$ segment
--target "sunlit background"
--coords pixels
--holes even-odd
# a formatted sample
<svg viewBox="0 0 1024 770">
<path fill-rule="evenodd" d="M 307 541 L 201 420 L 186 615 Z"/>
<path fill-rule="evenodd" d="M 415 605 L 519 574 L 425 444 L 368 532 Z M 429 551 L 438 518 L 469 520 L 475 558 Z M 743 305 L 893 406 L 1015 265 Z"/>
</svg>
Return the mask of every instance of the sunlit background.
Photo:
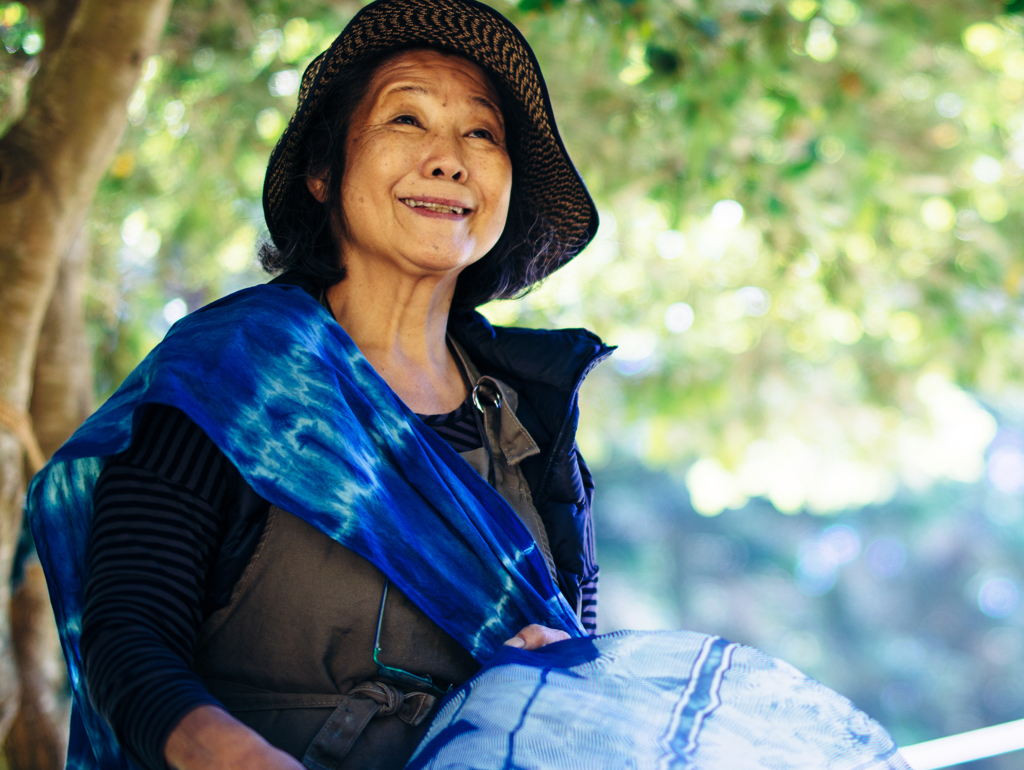
<svg viewBox="0 0 1024 770">
<path fill-rule="evenodd" d="M 601 209 L 600 234 L 583 254 L 526 298 L 482 308 L 495 324 L 590 327 L 619 350 L 584 386 L 580 447 L 596 475 L 601 579 L 600 628 L 687 628 L 726 635 L 781 656 L 854 700 L 906 744 L 1024 717 L 1024 610 L 1020 606 L 1024 544 L 1024 260 L 1024 21 L 1019 4 L 974 0 L 789 0 L 495 0 L 532 42 L 545 71 L 564 139 Z M 250 0 L 217 4 L 177 2 L 159 54 L 149 59 L 127 110 L 130 125 L 93 208 L 89 319 L 99 396 L 108 395 L 176 320 L 219 296 L 265 279 L 253 257 L 263 226 L 260 194 L 267 157 L 294 107 L 301 73 L 360 5 Z M 0 2 L 0 34 L 7 52 L 0 70 L 0 122 L 8 120 L 44 41 L 38 24 L 22 4 Z M 971 764 L 985 770 L 1021 767 L 1020 753 Z"/>
</svg>

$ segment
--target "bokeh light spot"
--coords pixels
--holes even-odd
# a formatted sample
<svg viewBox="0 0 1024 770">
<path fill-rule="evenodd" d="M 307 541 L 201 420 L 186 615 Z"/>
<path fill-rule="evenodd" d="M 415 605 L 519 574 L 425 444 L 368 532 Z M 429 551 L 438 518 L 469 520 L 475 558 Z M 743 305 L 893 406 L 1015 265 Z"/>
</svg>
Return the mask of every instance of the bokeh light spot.
<svg viewBox="0 0 1024 770">
<path fill-rule="evenodd" d="M 886 579 L 894 577 L 902 571 L 906 562 L 906 551 L 900 542 L 894 538 L 888 537 L 881 537 L 872 541 L 868 546 L 865 552 L 865 562 L 869 570 L 877 576 Z"/>
<path fill-rule="evenodd" d="M 921 73 L 915 73 L 904 79 L 901 85 L 901 92 L 907 100 L 917 102 L 925 100 L 931 94 L 932 86 L 931 79 L 927 76 Z"/>
<path fill-rule="evenodd" d="M 827 163 L 833 164 L 839 161 L 843 156 L 846 150 L 845 143 L 839 138 L 835 136 L 824 136 L 817 144 L 815 149 L 817 156 Z"/>
<path fill-rule="evenodd" d="M 827 19 L 837 26 L 850 26 L 857 23 L 860 19 L 861 15 L 861 10 L 859 6 L 851 0 L 825 0 L 822 10 Z"/>
<path fill-rule="evenodd" d="M 256 127 L 258 135 L 265 141 L 270 142 L 275 142 L 282 132 L 285 126 L 285 122 L 281 112 L 274 108 L 266 108 L 258 113 L 256 120 Z"/>
<path fill-rule="evenodd" d="M 755 317 L 761 317 L 767 314 L 771 306 L 771 298 L 768 292 L 764 289 L 754 286 L 746 286 L 737 290 L 735 294 L 735 298 L 742 308 L 744 313 L 748 316 Z"/>
<path fill-rule="evenodd" d="M 958 117 L 963 110 L 964 104 L 963 100 L 958 94 L 951 92 L 945 92 L 937 97 L 935 101 L 936 111 L 943 117 L 951 119 Z"/>
<path fill-rule="evenodd" d="M 688 303 L 682 302 L 671 304 L 666 310 L 664 316 L 664 323 L 667 329 L 674 333 L 684 333 L 692 327 L 695 317 L 694 310 Z"/>
<path fill-rule="evenodd" d="M 816 0 L 789 0 L 786 6 L 790 14 L 798 21 L 808 21 L 818 10 L 821 4 Z"/>
<path fill-rule="evenodd" d="M 985 189 L 977 191 L 975 199 L 978 214 L 982 220 L 991 223 L 995 223 L 1000 221 L 1005 218 L 1008 213 L 1008 205 L 1005 197 L 996 190 L 992 189 Z"/>
<path fill-rule="evenodd" d="M 139 209 L 128 215 L 122 223 L 121 236 L 124 243 L 129 246 L 133 246 L 137 245 L 148 226 L 148 216 L 144 210 Z"/>
<path fill-rule="evenodd" d="M 914 341 L 920 336 L 921 330 L 921 322 L 917 315 L 909 311 L 901 311 L 893 315 L 889 324 L 889 333 L 893 340 L 897 342 L 906 343 Z"/>
<path fill-rule="evenodd" d="M 638 328 L 621 331 L 615 335 L 614 340 L 618 346 L 613 355 L 613 360 L 617 369 L 622 373 L 628 375 L 637 374 L 646 367 L 654 353 L 657 346 L 657 339 L 653 332 L 647 329 Z"/>
<path fill-rule="evenodd" d="M 994 450 L 988 459 L 987 472 L 990 483 L 999 491 L 1009 494 L 1013 494 L 1024 490 L 1024 454 L 1017 446 L 1003 446 Z"/>
<path fill-rule="evenodd" d="M 807 53 L 812 59 L 821 62 L 828 62 L 834 58 L 838 50 L 838 44 L 833 34 L 833 25 L 824 19 L 816 18 L 811 21 L 808 37 L 804 46 Z"/>
<path fill-rule="evenodd" d="M 821 546 L 835 565 L 843 565 L 851 562 L 859 555 L 861 545 L 859 536 L 853 528 L 847 525 L 838 524 L 827 528 L 819 535 L 819 542 Z"/>
<path fill-rule="evenodd" d="M 1002 31 L 996 26 L 989 23 L 981 22 L 969 26 L 964 32 L 962 38 L 965 49 L 976 56 L 983 57 L 995 52 L 1000 46 L 1002 38 Z"/>
<path fill-rule="evenodd" d="M 207 72 L 212 68 L 215 62 L 216 56 L 215 52 L 211 48 L 205 47 L 199 49 L 193 56 L 193 64 L 198 72 Z"/>
<path fill-rule="evenodd" d="M 734 200 L 727 199 L 718 201 L 713 207 L 711 214 L 711 220 L 714 225 L 725 228 L 735 228 L 742 222 L 744 215 L 744 210 L 742 205 Z"/>
<path fill-rule="evenodd" d="M 989 617 L 996 619 L 1002 619 L 1011 615 L 1016 608 L 1019 600 L 1019 592 L 1015 583 L 1011 580 L 1004 578 L 995 578 L 987 581 L 981 586 L 978 595 L 978 605 L 980 610 Z"/>
<path fill-rule="evenodd" d="M 1001 162 L 997 159 L 988 155 L 981 155 L 975 161 L 972 166 L 972 170 L 975 177 L 984 184 L 997 184 L 1003 177 L 1003 167 Z"/>
<path fill-rule="evenodd" d="M 739 508 L 747 503 L 748 499 L 739 488 L 736 477 L 731 473 L 715 458 L 704 458 L 694 463 L 688 470 L 685 477 L 692 504 L 697 513 L 704 516 L 716 516 L 727 508 Z"/>
<path fill-rule="evenodd" d="M 291 96 L 297 93 L 300 83 L 300 79 L 298 71 L 294 69 L 287 69 L 272 74 L 268 80 L 268 90 L 271 95 L 277 97 L 282 97 Z"/>
<path fill-rule="evenodd" d="M 164 305 L 162 313 L 164 320 L 169 324 L 173 324 L 185 316 L 188 312 L 188 307 L 186 301 L 180 297 L 171 300 Z"/>
<path fill-rule="evenodd" d="M 797 563 L 794 575 L 794 581 L 798 590 L 805 595 L 812 597 L 820 597 L 829 592 L 835 586 L 836 572 L 836 566 L 826 549 L 822 548 L 820 544 L 816 543 L 803 552 Z"/>
<path fill-rule="evenodd" d="M 683 234 L 675 230 L 664 230 L 655 237 L 655 247 L 658 254 L 662 259 L 668 260 L 672 260 L 676 259 L 686 252 L 687 240 Z"/>
<path fill-rule="evenodd" d="M 43 47 L 43 39 L 41 35 L 34 32 L 25 35 L 22 41 L 22 49 L 26 55 L 32 56 L 40 52 Z"/>
<path fill-rule="evenodd" d="M 956 222 L 956 211 L 952 204 L 944 197 L 934 196 L 926 200 L 921 206 L 921 217 L 927 227 L 935 232 L 947 232 L 953 228 Z"/>
<path fill-rule="evenodd" d="M 873 257 L 876 252 L 876 244 L 874 239 L 870 234 L 858 232 L 849 234 L 846 238 L 844 245 L 846 254 L 851 261 L 860 264 L 866 263 Z"/>
</svg>

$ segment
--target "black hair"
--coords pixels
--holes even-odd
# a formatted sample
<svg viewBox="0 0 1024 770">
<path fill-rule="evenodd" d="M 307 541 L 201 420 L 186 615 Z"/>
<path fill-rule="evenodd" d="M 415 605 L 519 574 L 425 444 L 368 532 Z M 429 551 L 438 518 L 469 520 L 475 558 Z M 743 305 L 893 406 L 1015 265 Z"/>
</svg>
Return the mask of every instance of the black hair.
<svg viewBox="0 0 1024 770">
<path fill-rule="evenodd" d="M 334 76 L 317 113 L 311 116 L 303 135 L 304 154 L 294 165 L 306 171 L 290 179 L 274 242 L 264 242 L 259 249 L 259 261 L 268 273 L 299 271 L 325 287 L 345 279 L 346 269 L 339 261 L 333 230 L 345 227 L 344 216 L 337 218 L 332 229 L 332 213 L 341 211 L 340 189 L 344 172 L 346 144 L 352 116 L 364 97 L 377 69 L 405 51 L 425 47 L 418 45 L 402 49 L 392 49 L 363 59 Z M 491 250 L 459 275 L 452 306 L 456 309 L 472 308 L 494 299 L 522 296 L 569 254 L 559 242 L 554 229 L 522 194 L 517 172 L 525 166 L 519 139 L 526 118 L 524 111 L 500 78 L 481 66 L 497 92 L 505 124 L 506 142 L 513 173 L 507 220 L 502 233 Z M 305 181 L 314 176 L 324 180 L 325 197 L 322 203 L 311 194 Z M 436 49 L 451 56 L 462 54 Z"/>
</svg>

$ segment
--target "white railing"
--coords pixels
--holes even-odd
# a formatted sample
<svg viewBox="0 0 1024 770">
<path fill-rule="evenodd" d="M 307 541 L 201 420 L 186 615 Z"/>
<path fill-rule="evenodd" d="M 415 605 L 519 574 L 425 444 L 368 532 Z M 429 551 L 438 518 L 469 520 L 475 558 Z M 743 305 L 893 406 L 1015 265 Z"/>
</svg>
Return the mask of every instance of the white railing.
<svg viewBox="0 0 1024 770">
<path fill-rule="evenodd" d="M 914 770 L 934 770 L 951 767 L 964 763 L 1024 749 L 1024 719 L 988 727 L 916 744 L 902 748 L 900 752 Z"/>
</svg>

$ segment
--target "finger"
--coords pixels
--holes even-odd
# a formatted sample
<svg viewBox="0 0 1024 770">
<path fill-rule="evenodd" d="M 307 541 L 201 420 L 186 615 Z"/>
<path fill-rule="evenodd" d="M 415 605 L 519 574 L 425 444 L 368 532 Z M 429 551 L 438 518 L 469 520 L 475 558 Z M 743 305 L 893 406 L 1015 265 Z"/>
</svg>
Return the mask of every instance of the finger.
<svg viewBox="0 0 1024 770">
<path fill-rule="evenodd" d="M 535 650 L 555 642 L 570 638 L 568 634 L 561 630 L 552 629 L 538 624 L 531 624 L 520 631 L 514 638 L 505 643 L 526 650 Z"/>
<path fill-rule="evenodd" d="M 528 627 L 531 635 L 528 638 L 528 642 L 533 642 L 537 648 L 545 646 L 552 643 L 564 640 L 570 637 L 565 631 L 553 629 L 542 625 L 532 625 Z"/>
<path fill-rule="evenodd" d="M 543 640 L 539 632 L 540 626 L 532 625 L 524 628 L 515 636 L 505 642 L 505 645 L 527 650 L 533 650 L 543 645 Z"/>
<path fill-rule="evenodd" d="M 523 638 L 525 643 L 524 648 L 528 650 L 534 650 L 546 645 L 545 627 L 537 624 L 531 624 L 521 630 L 517 636 Z"/>
</svg>

